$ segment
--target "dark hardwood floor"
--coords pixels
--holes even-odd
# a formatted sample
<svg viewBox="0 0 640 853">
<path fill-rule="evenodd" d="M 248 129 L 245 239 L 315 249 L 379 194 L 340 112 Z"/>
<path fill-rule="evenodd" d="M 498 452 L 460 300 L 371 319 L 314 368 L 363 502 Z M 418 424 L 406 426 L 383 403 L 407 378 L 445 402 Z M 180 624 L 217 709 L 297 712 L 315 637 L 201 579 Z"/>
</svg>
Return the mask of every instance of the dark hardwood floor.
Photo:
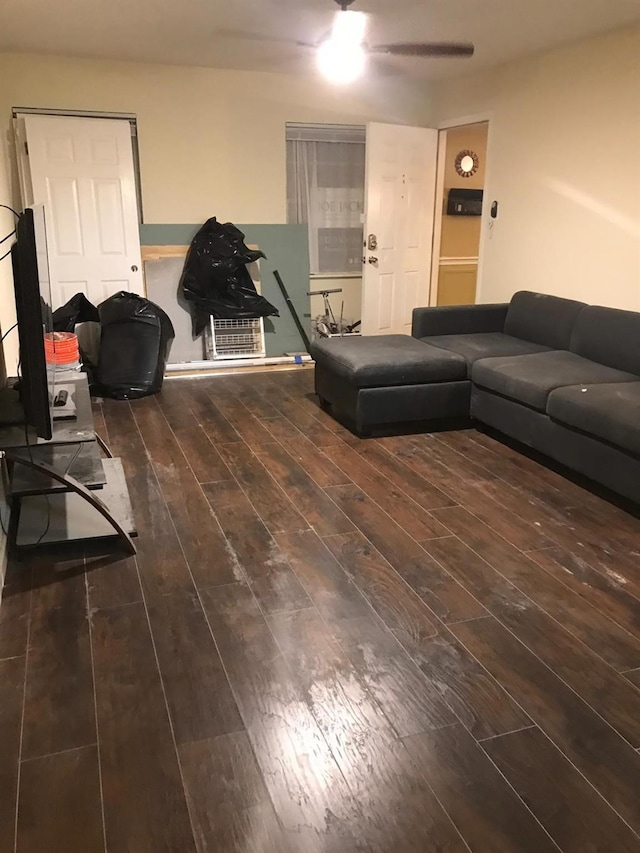
<svg viewBox="0 0 640 853">
<path fill-rule="evenodd" d="M 640 848 L 640 521 L 491 437 L 472 431 L 359 440 L 318 408 L 313 393 L 313 372 L 301 370 L 167 381 L 160 395 L 128 404 L 107 400 L 95 404 L 97 429 L 124 463 L 140 534 L 136 559 L 95 552 L 33 555 L 10 563 L 0 614 L 0 851 L 24 853 L 528 853 L 629 853 Z"/>
</svg>

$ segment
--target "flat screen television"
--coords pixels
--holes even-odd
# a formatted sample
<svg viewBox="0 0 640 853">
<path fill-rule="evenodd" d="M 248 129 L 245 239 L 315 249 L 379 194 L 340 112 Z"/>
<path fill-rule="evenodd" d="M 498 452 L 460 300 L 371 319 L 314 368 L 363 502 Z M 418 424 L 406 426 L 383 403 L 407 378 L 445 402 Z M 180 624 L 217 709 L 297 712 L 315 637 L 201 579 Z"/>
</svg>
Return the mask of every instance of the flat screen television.
<svg viewBox="0 0 640 853">
<path fill-rule="evenodd" d="M 44 205 L 36 205 L 26 209 L 19 218 L 16 229 L 17 240 L 12 247 L 12 258 L 20 355 L 20 367 L 19 392 L 26 424 L 34 429 L 38 437 L 47 440 L 52 438 L 51 404 L 55 396 L 55 372 L 47 370 L 44 340 L 44 334 L 53 331 L 50 282 Z"/>
</svg>

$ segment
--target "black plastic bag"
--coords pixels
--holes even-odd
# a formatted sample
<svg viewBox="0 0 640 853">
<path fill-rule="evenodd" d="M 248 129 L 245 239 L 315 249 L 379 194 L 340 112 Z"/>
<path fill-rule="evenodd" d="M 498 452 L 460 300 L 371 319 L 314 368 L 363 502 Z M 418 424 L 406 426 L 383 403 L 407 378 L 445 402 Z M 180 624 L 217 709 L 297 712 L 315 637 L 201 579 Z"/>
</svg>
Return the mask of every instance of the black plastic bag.
<svg viewBox="0 0 640 853">
<path fill-rule="evenodd" d="M 244 234 L 232 223 L 220 224 L 213 216 L 202 226 L 193 239 L 187 256 L 180 286 L 184 298 L 190 303 L 195 335 L 201 334 L 211 316 L 217 319 L 245 319 L 279 315 L 279 311 L 258 293 L 245 265 L 266 257 L 261 251 L 251 250 L 244 244 Z"/>
<path fill-rule="evenodd" d="M 100 357 L 93 390 L 100 395 L 117 399 L 134 399 L 155 393 L 161 389 L 171 343 L 175 335 L 171 320 L 160 307 L 138 295 L 123 291 L 109 298 L 98 306 L 101 325 Z"/>
<path fill-rule="evenodd" d="M 58 332 L 76 333 L 82 362 L 87 369 L 97 366 L 99 357 L 100 337 L 100 319 L 98 310 L 87 298 L 84 293 L 78 292 L 63 306 L 53 311 L 53 331 Z"/>
<path fill-rule="evenodd" d="M 80 292 L 72 297 L 65 305 L 57 309 L 53 313 L 53 330 L 57 332 L 69 332 L 73 334 L 76 324 L 84 322 L 94 322 L 99 323 L 100 319 L 98 310 L 87 298 L 84 293 Z"/>
</svg>

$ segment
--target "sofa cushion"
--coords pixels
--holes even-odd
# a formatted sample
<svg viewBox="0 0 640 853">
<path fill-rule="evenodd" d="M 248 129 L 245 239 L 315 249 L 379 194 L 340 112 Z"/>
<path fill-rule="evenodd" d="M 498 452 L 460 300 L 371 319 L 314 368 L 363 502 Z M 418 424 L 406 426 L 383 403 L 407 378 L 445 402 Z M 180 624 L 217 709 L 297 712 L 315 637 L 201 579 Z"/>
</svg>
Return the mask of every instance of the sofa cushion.
<svg viewBox="0 0 640 853">
<path fill-rule="evenodd" d="M 551 392 L 548 399 L 547 412 L 553 419 L 615 445 L 629 452 L 640 455 L 640 382 L 591 385 L 581 385 L 558 389 Z"/>
<path fill-rule="evenodd" d="M 499 332 L 482 333 L 455 335 L 433 336 L 420 338 L 424 343 L 457 353 L 466 359 L 468 366 L 468 375 L 471 376 L 471 369 L 474 362 L 481 358 L 512 356 L 547 351 L 547 347 L 507 335 Z"/>
<path fill-rule="evenodd" d="M 507 314 L 504 329 L 505 334 L 539 344 L 556 350 L 569 349 L 573 327 L 580 312 L 586 307 L 584 303 L 549 295 L 525 291 L 521 291 L 513 295 Z"/>
<path fill-rule="evenodd" d="M 577 354 L 617 369 L 634 373 L 640 376 L 640 313 L 596 306 L 588 306 L 581 312 L 575 325 L 570 344 L 570 349 Z"/>
<path fill-rule="evenodd" d="M 432 347 L 408 335 L 386 335 L 382 336 L 354 336 L 319 339 L 312 344 L 312 355 L 316 362 L 360 388 L 415 384 L 446 381 L 465 380 L 467 376 L 466 361 L 462 356 Z"/>
<path fill-rule="evenodd" d="M 637 376 L 610 368 L 566 351 L 550 351 L 540 353 L 504 358 L 490 358 L 476 361 L 472 369 L 472 379 L 476 385 L 541 411 L 546 412 L 547 399 L 551 391 L 557 388 L 579 384 L 593 384 L 638 381 Z"/>
</svg>

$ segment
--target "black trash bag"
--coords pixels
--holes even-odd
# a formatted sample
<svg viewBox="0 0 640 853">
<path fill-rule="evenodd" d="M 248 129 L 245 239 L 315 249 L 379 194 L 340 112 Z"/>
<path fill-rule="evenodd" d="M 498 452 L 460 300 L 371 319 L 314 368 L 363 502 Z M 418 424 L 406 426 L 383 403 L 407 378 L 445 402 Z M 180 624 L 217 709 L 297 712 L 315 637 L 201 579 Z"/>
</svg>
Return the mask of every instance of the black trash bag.
<svg viewBox="0 0 640 853">
<path fill-rule="evenodd" d="M 121 291 L 98 305 L 101 324 L 100 358 L 92 389 L 96 394 L 117 399 L 134 399 L 158 392 L 161 388 L 171 343 L 175 336 L 173 326 L 167 314 L 158 306 L 146 299 L 130 292 Z"/>
<path fill-rule="evenodd" d="M 100 322 L 100 318 L 98 310 L 87 298 L 84 293 L 80 292 L 72 297 L 65 305 L 57 309 L 53 313 L 53 330 L 56 332 L 74 332 L 76 324 L 84 322 Z"/>
<path fill-rule="evenodd" d="M 58 332 L 65 332 L 76 333 L 82 362 L 86 369 L 97 366 L 99 356 L 100 336 L 100 319 L 98 310 L 87 298 L 84 293 L 78 292 L 66 304 L 53 312 L 53 331 Z"/>
<path fill-rule="evenodd" d="M 246 265 L 266 256 L 261 251 L 251 250 L 244 244 L 244 234 L 232 223 L 220 224 L 214 216 L 202 226 L 193 239 L 187 256 L 180 286 L 184 298 L 190 303 L 195 337 L 202 332 L 211 316 L 217 319 L 245 319 L 279 315 L 279 311 L 257 292 Z"/>
</svg>

